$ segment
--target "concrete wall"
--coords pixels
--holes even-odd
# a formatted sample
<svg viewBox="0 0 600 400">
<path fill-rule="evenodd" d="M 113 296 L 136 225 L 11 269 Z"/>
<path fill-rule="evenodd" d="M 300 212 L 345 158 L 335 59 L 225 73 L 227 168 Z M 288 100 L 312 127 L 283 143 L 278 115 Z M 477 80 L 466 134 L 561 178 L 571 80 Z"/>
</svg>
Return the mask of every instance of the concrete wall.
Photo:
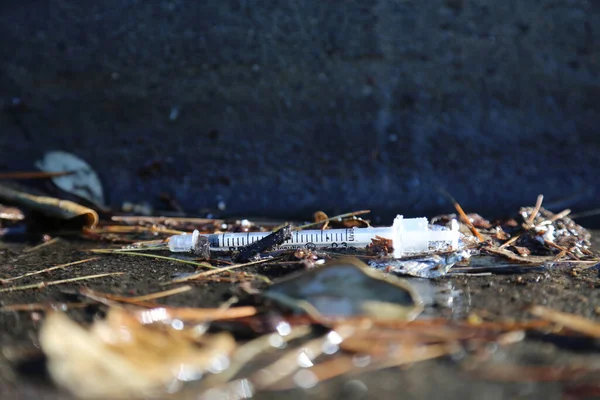
<svg viewBox="0 0 600 400">
<path fill-rule="evenodd" d="M 84 158 L 101 174 L 112 205 L 147 200 L 158 205 L 160 192 L 174 195 L 189 212 L 216 208 L 219 201 L 225 201 L 227 214 L 255 214 L 279 216 L 308 215 L 319 208 L 331 212 L 373 208 L 386 216 L 398 210 L 408 214 L 443 212 L 452 209 L 436 189 L 445 186 L 468 210 L 499 213 L 535 201 L 536 194 L 545 192 L 547 201 L 580 208 L 597 206 L 600 110 L 600 2 L 593 0 L 393 0 L 247 1 L 25 0 L 0 4 L 0 98 L 5 104 L 0 119 L 0 170 L 28 169 L 48 149 L 62 149 Z M 17 107 L 11 99 L 22 99 Z"/>
</svg>

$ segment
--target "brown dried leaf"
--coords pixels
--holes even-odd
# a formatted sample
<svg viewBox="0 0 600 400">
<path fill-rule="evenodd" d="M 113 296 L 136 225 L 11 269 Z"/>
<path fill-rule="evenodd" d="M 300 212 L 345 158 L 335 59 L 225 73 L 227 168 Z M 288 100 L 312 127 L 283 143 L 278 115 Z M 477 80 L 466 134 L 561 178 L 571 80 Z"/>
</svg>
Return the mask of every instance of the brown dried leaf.
<svg viewBox="0 0 600 400">
<path fill-rule="evenodd" d="M 166 326 L 146 326 L 122 309 L 111 308 L 105 320 L 95 322 L 89 330 L 69 319 L 64 313 L 52 313 L 47 317 L 40 334 L 40 343 L 48 359 L 48 369 L 55 382 L 81 399 L 130 399 L 143 398 L 161 394 L 168 385 L 197 377 L 210 367 L 212 363 L 230 355 L 235 347 L 235 341 L 227 332 L 203 337 L 194 342 L 188 329 L 176 330 Z"/>
</svg>

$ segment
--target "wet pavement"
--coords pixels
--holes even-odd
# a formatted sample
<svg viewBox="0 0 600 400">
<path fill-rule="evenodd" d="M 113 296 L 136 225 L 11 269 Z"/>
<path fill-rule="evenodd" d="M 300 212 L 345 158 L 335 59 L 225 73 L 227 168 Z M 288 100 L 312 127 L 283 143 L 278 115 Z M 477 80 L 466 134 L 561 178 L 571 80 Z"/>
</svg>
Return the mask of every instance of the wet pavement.
<svg viewBox="0 0 600 400">
<path fill-rule="evenodd" d="M 338 377 L 309 388 L 286 391 L 284 395 L 296 399 L 308 398 L 339 399 L 390 398 L 502 399 L 515 398 L 580 399 L 598 397 L 600 387 L 594 383 L 593 376 L 600 368 L 597 343 L 592 340 L 575 340 L 551 341 L 541 335 L 529 335 L 525 341 L 506 347 L 491 344 L 485 359 L 479 360 L 462 354 L 419 363 L 409 368 L 395 368 Z M 525 308 L 534 305 L 542 305 L 561 311 L 577 314 L 593 320 L 600 320 L 600 299 L 598 271 L 595 267 L 575 273 L 569 266 L 557 267 L 528 273 L 478 276 L 449 276 L 433 280 L 409 279 L 425 302 L 424 317 L 444 317 L 450 319 L 479 318 L 487 321 L 528 320 L 532 318 Z M 39 353 L 37 334 L 43 315 L 38 312 L 1 312 L 0 317 L 0 386 L 3 398 L 70 399 L 69 395 L 53 388 L 43 374 L 42 362 L 30 362 L 20 366 L 16 373 L 9 367 L 16 360 L 29 358 Z M 194 267 L 168 261 L 111 255 L 83 264 L 22 280 L 21 285 L 107 272 L 124 272 L 124 275 L 86 282 L 85 286 L 102 291 L 127 295 L 138 295 L 164 290 L 160 283 L 179 273 L 192 272 Z M 23 253 L 24 245 L 2 246 L 0 250 L 0 269 L 4 278 L 50 266 L 90 257 L 85 250 L 94 247 L 94 243 L 61 241 L 57 244 L 29 253 Z M 231 296 L 236 290 L 232 283 L 193 283 L 193 290 L 158 301 L 166 304 L 193 307 L 216 307 Z M 0 305 L 64 301 L 73 301 L 72 294 L 82 284 L 69 284 L 37 290 L 1 293 Z M 259 265 L 249 270 L 275 278 L 295 271 L 299 267 L 284 267 L 270 272 Z M 282 392 L 258 393 L 257 398 L 281 398 Z M 600 241 L 593 238 L 593 248 L 598 249 Z M 188 394 L 180 398 L 193 398 Z"/>
</svg>

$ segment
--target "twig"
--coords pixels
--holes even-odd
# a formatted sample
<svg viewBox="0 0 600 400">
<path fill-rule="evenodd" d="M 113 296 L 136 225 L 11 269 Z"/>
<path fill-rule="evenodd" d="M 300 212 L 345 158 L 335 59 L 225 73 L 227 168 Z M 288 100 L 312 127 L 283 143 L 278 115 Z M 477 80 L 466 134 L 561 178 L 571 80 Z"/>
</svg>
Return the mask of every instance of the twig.
<svg viewBox="0 0 600 400">
<path fill-rule="evenodd" d="M 366 214 L 372 212 L 369 210 L 359 210 L 361 211 L 357 211 L 349 213 L 339 215 L 318 221 L 303 225 L 293 228 L 293 230 L 299 230 L 331 221 L 344 218 L 361 215 Z"/>
<path fill-rule="evenodd" d="M 94 257 L 86 259 L 58 265 L 33 272 L 28 273 L 15 277 L 0 280 L 0 282 L 5 283 L 9 282 L 23 278 L 33 276 L 38 274 L 45 273 L 59 269 L 65 268 L 71 266 L 80 264 L 99 259 L 101 257 Z"/>
<path fill-rule="evenodd" d="M 503 249 L 507 247 L 517 241 L 521 236 L 521 234 L 517 234 L 519 235 L 514 236 L 501 245 L 500 244 L 499 249 Z"/>
<path fill-rule="evenodd" d="M 562 253 L 570 255 L 573 258 L 578 261 L 581 259 L 578 257 L 569 250 L 553 242 L 547 241 L 544 243 L 550 247 L 553 247 L 557 249 Z"/>
<path fill-rule="evenodd" d="M 559 219 L 563 218 L 567 216 L 571 213 L 571 211 L 570 209 L 566 209 L 556 214 L 551 218 L 548 220 L 551 222 L 553 222 Z"/>
<path fill-rule="evenodd" d="M 51 239 L 38 245 L 28 249 L 24 249 L 23 253 L 31 253 L 36 251 L 42 248 L 58 243 L 61 239 L 59 237 L 55 237 Z"/>
<path fill-rule="evenodd" d="M 473 224 L 456 199 L 449 193 L 444 189 L 440 187 L 438 189 L 440 193 L 441 193 L 449 199 L 455 208 L 460 217 L 470 230 L 473 234 L 478 240 L 480 242 L 484 242 L 484 239 L 477 229 Z"/>
<path fill-rule="evenodd" d="M 541 193 L 537 198 L 535 206 L 526 222 L 527 228 L 529 228 L 533 226 L 533 221 L 534 223 L 535 218 L 539 212 L 543 201 L 544 196 Z"/>
<path fill-rule="evenodd" d="M 113 273 L 107 273 L 94 275 L 90 275 L 81 277 L 59 280 L 56 281 L 42 282 L 35 284 L 26 285 L 6 288 L 0 290 L 0 292 L 9 292 L 26 290 L 31 289 L 42 289 L 46 287 L 86 280 L 106 277 L 110 276 L 123 275 L 123 272 L 115 272 Z"/>
<path fill-rule="evenodd" d="M 456 210 L 463 221 L 469 228 L 474 235 L 475 235 L 479 242 L 484 242 L 484 239 L 477 229 L 473 224 L 458 202 L 457 201 L 453 199 L 453 204 Z"/>
<path fill-rule="evenodd" d="M 159 292 L 143 295 L 132 297 L 125 297 L 125 299 L 132 301 L 148 301 L 166 297 L 186 292 L 192 289 L 192 287 L 187 285 L 176 288 Z"/>
<path fill-rule="evenodd" d="M 257 309 L 252 306 L 235 307 L 226 309 L 218 308 L 199 308 L 177 307 L 168 307 L 159 306 L 159 307 L 150 309 L 135 311 L 134 314 L 139 320 L 150 320 L 154 323 L 165 319 L 169 320 L 178 319 L 190 321 L 211 321 L 229 319 L 239 319 L 253 316 L 257 314 Z M 156 310 L 164 310 L 164 313 L 157 313 Z"/>
</svg>

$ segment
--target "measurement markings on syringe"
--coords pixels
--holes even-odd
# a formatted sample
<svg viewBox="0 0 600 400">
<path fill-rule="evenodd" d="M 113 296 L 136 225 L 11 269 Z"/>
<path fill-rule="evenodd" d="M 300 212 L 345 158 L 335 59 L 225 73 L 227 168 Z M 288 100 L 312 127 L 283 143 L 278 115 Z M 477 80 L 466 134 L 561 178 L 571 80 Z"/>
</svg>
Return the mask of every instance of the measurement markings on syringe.
<svg viewBox="0 0 600 400">
<path fill-rule="evenodd" d="M 352 245 L 355 240 L 354 229 L 348 229 L 312 231 L 305 232 L 299 231 L 293 232 L 291 237 L 280 246 L 283 248 L 305 248 L 314 249 L 318 247 L 340 248 L 346 248 Z M 241 233 L 223 233 L 216 236 L 211 246 L 216 247 L 224 247 L 230 250 L 238 250 L 243 247 L 254 243 L 266 237 L 269 233 L 263 232 L 246 232 L 246 236 Z"/>
</svg>

